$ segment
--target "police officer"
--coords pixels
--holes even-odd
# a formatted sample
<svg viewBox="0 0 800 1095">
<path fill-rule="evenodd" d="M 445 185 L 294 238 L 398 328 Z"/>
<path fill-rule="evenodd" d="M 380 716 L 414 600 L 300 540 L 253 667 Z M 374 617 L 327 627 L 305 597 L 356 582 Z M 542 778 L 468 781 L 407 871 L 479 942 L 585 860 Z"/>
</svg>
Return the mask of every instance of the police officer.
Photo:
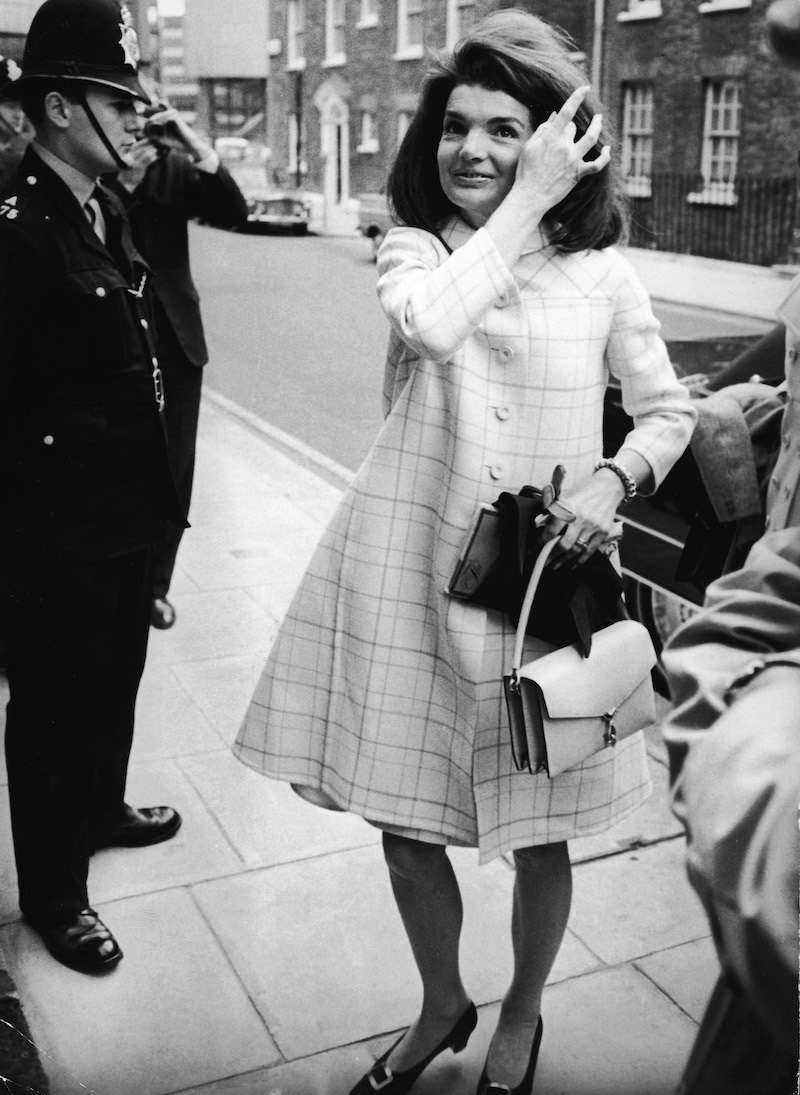
<svg viewBox="0 0 800 1095">
<path fill-rule="evenodd" d="M 139 129 L 134 102 L 146 98 L 137 78 L 138 45 L 130 14 L 118 0 L 46 0 L 32 19 L 16 89 L 37 134 L 0 201 L 0 453 L 0 551 L 2 555 L 2 616 L 8 627 L 7 669 L 10 688 L 6 735 L 9 795 L 21 910 L 57 960 L 85 973 L 114 967 L 123 952 L 88 902 L 87 879 L 90 854 L 100 847 L 148 845 L 172 837 L 182 822 L 172 807 L 132 808 L 124 797 L 137 691 L 144 665 L 149 628 L 151 551 L 165 520 L 184 522 L 168 467 L 160 373 L 153 341 L 147 266 L 133 247 L 121 204 L 95 183 L 99 175 L 122 168 Z"/>
<path fill-rule="evenodd" d="M 11 179 L 34 132 L 17 99 L 16 82 L 21 73 L 18 63 L 13 58 L 0 55 L 0 193 L 4 188 L 6 183 Z"/>
</svg>

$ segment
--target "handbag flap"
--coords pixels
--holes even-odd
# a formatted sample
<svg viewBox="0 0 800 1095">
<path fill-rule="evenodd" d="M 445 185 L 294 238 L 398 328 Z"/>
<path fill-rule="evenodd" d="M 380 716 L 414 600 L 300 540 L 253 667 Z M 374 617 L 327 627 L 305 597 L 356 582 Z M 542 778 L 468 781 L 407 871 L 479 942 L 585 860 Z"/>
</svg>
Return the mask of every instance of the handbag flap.
<svg viewBox="0 0 800 1095">
<path fill-rule="evenodd" d="M 635 621 L 625 619 L 593 633 L 591 656 L 584 658 L 574 646 L 564 647 L 520 668 L 519 677 L 536 683 L 540 690 L 547 713 L 551 718 L 578 718 L 611 713 L 632 694 L 656 663 L 657 656 L 647 629 Z"/>
</svg>

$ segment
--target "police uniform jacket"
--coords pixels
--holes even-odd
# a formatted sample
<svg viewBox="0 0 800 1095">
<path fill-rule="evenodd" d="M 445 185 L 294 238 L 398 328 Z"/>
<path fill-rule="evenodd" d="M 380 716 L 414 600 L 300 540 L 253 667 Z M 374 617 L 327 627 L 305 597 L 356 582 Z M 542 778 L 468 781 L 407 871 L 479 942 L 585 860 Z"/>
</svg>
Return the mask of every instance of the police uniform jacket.
<svg viewBox="0 0 800 1095">
<path fill-rule="evenodd" d="M 4 470 L 0 492 L 2 542 L 27 548 L 50 544 L 85 556 L 106 557 L 136 549 L 153 541 L 165 516 L 184 524 L 168 468 L 165 438 L 154 390 L 155 351 L 145 263 L 132 247 L 121 207 L 109 219 L 109 245 L 117 257 L 99 240 L 71 189 L 29 148 L 0 203 L 0 449 Z M 115 231 L 123 236 L 120 248 L 113 245 Z"/>
<path fill-rule="evenodd" d="M 117 189 L 126 203 L 134 240 L 154 272 L 154 287 L 157 328 L 165 323 L 171 330 L 190 364 L 201 367 L 207 363 L 208 357 L 201 316 L 199 296 L 191 274 L 189 256 L 188 222 L 195 218 L 215 227 L 232 228 L 244 225 L 247 217 L 247 205 L 236 183 L 222 164 L 215 172 L 199 170 L 182 152 L 168 150 L 148 168 L 143 180 L 131 195 L 117 183 Z"/>
</svg>

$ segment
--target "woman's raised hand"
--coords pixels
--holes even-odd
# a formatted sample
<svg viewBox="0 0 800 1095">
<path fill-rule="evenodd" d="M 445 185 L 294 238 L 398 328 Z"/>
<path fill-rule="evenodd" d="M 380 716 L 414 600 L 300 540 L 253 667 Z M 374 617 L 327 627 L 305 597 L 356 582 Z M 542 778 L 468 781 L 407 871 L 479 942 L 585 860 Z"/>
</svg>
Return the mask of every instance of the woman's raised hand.
<svg viewBox="0 0 800 1095">
<path fill-rule="evenodd" d="M 585 175 L 599 173 L 608 165 L 611 155 L 609 146 L 604 146 L 596 159 L 588 161 L 584 158 L 597 143 L 602 129 L 602 115 L 596 114 L 582 137 L 576 139 L 577 133 L 574 118 L 590 87 L 586 85 L 575 90 L 557 113 L 551 114 L 550 118 L 539 126 L 523 148 L 517 168 L 514 190 L 544 212 L 552 208 L 565 198 Z"/>
</svg>

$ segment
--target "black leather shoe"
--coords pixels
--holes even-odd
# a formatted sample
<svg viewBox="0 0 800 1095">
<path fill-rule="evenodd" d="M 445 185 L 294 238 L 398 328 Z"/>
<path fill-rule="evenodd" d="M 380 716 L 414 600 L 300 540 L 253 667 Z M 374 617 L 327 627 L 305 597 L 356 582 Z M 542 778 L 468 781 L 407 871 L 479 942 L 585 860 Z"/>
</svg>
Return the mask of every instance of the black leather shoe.
<svg viewBox="0 0 800 1095">
<path fill-rule="evenodd" d="M 58 926 L 32 925 L 39 934 L 51 955 L 64 965 L 79 972 L 88 973 L 104 972 L 114 967 L 124 955 L 111 933 L 105 926 L 93 909 L 87 908 L 79 913 L 72 921 Z"/>
<path fill-rule="evenodd" d="M 351 1091 L 349 1095 L 372 1095 L 376 1092 L 380 1092 L 384 1095 L 405 1095 L 432 1060 L 446 1049 L 451 1048 L 454 1053 L 461 1052 L 467 1045 L 469 1038 L 477 1023 L 477 1013 L 474 1003 L 470 1004 L 451 1030 L 432 1052 L 417 1065 L 401 1072 L 393 1073 L 386 1063 L 392 1052 L 405 1036 L 405 1032 L 375 1063 L 369 1071 Z"/>
<path fill-rule="evenodd" d="M 538 1056 L 543 1030 L 541 1015 L 538 1020 L 528 1064 L 525 1074 L 521 1083 L 512 1089 L 507 1085 L 489 1081 L 487 1071 L 487 1065 L 485 1065 L 479 1082 L 476 1095 L 531 1095 Z"/>
<path fill-rule="evenodd" d="M 156 629 L 165 630 L 171 628 L 174 624 L 176 620 L 176 611 L 166 597 L 156 597 L 152 599 L 150 625 Z"/>
<path fill-rule="evenodd" d="M 177 811 L 168 806 L 163 806 L 135 809 L 126 804 L 124 817 L 115 827 L 97 835 L 93 841 L 94 850 L 113 846 L 130 847 L 144 847 L 168 840 L 177 833 L 182 823 L 181 817 Z"/>
</svg>

